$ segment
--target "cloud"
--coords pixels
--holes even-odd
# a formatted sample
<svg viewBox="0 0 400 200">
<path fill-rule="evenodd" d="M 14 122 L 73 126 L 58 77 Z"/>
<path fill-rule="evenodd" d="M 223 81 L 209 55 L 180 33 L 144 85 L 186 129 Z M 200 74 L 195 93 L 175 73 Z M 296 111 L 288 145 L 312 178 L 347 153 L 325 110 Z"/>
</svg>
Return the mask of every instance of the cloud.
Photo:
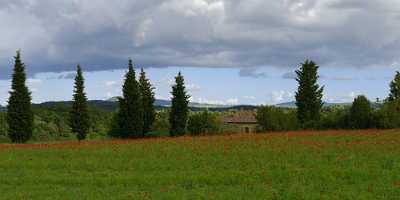
<svg viewBox="0 0 400 200">
<path fill-rule="evenodd" d="M 118 86 L 121 84 L 116 81 L 106 81 L 105 84 L 107 87 L 111 87 Z"/>
<path fill-rule="evenodd" d="M 188 91 L 193 92 L 197 92 L 201 90 L 201 87 L 199 85 L 193 84 L 187 84 L 186 87 Z"/>
<path fill-rule="evenodd" d="M 334 76 L 330 77 L 324 77 L 331 80 L 342 81 L 347 81 L 356 80 L 357 78 L 353 76 Z"/>
<path fill-rule="evenodd" d="M 239 105 L 240 102 L 238 98 L 229 98 L 225 100 L 213 100 L 205 98 L 200 97 L 196 99 L 192 99 L 192 102 L 200 103 L 204 104 L 221 105 Z"/>
<path fill-rule="evenodd" d="M 294 96 L 292 92 L 280 90 L 279 91 L 275 91 L 271 92 L 270 97 L 270 102 L 274 104 L 279 103 L 286 101 L 292 101 Z"/>
<path fill-rule="evenodd" d="M 329 76 L 322 74 L 320 74 L 318 75 L 320 79 L 334 80 L 337 81 L 345 81 L 356 80 L 357 78 L 358 77 L 347 75 L 333 75 Z M 297 74 L 294 72 L 286 72 L 288 73 L 284 73 L 282 76 L 283 79 L 295 79 L 297 78 Z"/>
<path fill-rule="evenodd" d="M 105 88 L 106 97 L 109 98 L 117 96 L 121 96 L 121 91 L 122 83 L 123 82 L 119 81 L 109 80 L 111 81 L 106 81 L 104 82 Z"/>
<path fill-rule="evenodd" d="M 238 105 L 239 103 L 239 102 L 238 98 L 229 98 L 231 99 L 227 99 L 226 102 L 225 100 L 226 104 L 231 105 Z"/>
<path fill-rule="evenodd" d="M 29 76 L 40 72 L 53 72 L 72 71 L 79 62 L 86 71 L 93 71 L 126 68 L 128 56 L 132 58 L 139 67 L 187 66 L 196 67 L 236 67 L 244 69 L 242 73 L 248 77 L 265 77 L 262 73 L 251 73 L 251 69 L 259 67 L 295 68 L 308 57 L 314 60 L 321 66 L 338 67 L 390 67 L 399 63 L 400 40 L 397 38 L 400 33 L 399 16 L 400 2 L 396 0 L 377 1 L 373 0 L 287 0 L 283 1 L 269 0 L 186 0 L 150 0 L 142 1 L 120 0 L 116 3 L 105 0 L 97 0 L 95 4 L 90 0 L 5 0 L 0 2 L 0 67 L 0 79 L 9 79 L 16 49 L 21 49 Z"/>
<path fill-rule="evenodd" d="M 72 72 L 68 72 L 70 73 L 65 73 L 61 74 L 56 78 L 58 79 L 75 79 L 76 73 Z"/>
<path fill-rule="evenodd" d="M 40 79 L 32 78 L 28 78 L 27 81 L 28 84 L 41 84 L 42 82 L 42 80 Z"/>
<path fill-rule="evenodd" d="M 296 79 L 297 76 L 295 72 L 288 72 L 284 74 L 283 73 L 282 78 L 287 79 Z"/>
<path fill-rule="evenodd" d="M 200 98 L 202 97 L 198 98 L 197 98 L 196 102 L 198 103 L 205 104 L 222 105 L 226 104 L 225 103 L 224 101 L 220 100 L 212 100 L 205 98 Z"/>
<path fill-rule="evenodd" d="M 44 73 L 41 75 L 45 75 L 45 79 L 47 80 L 60 79 L 75 79 L 76 73 L 77 72 L 68 72 L 64 71 L 66 72 L 53 73 L 55 72 Z M 36 74 L 35 76 L 32 77 L 36 77 L 40 74 Z"/>
<path fill-rule="evenodd" d="M 352 91 L 344 95 L 324 95 L 323 100 L 323 101 L 333 103 L 347 103 L 351 102 L 359 95 L 361 95 L 361 92 L 356 91 Z"/>
<path fill-rule="evenodd" d="M 257 98 L 254 96 L 243 96 L 242 98 L 250 100 L 254 100 Z"/>
<path fill-rule="evenodd" d="M 263 72 L 257 72 L 257 69 L 251 68 L 244 68 L 246 69 L 241 69 L 239 72 L 239 76 L 243 77 L 258 78 L 265 78 L 268 76 Z"/>
</svg>

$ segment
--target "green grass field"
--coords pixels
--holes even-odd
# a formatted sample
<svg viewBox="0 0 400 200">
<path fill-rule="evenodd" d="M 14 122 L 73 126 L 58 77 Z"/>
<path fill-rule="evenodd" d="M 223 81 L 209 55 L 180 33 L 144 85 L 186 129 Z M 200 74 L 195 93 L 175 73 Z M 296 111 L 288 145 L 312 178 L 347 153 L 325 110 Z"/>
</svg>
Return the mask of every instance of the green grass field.
<svg viewBox="0 0 400 200">
<path fill-rule="evenodd" d="M 122 141 L 104 141 L 81 143 L 70 142 L 66 143 L 15 145 L 0 145 L 0 199 L 156 199 L 284 199 L 288 200 L 305 199 L 371 199 L 400 200 L 400 131 L 370 131 L 342 131 L 279 133 L 270 134 L 169 138 Z"/>
</svg>

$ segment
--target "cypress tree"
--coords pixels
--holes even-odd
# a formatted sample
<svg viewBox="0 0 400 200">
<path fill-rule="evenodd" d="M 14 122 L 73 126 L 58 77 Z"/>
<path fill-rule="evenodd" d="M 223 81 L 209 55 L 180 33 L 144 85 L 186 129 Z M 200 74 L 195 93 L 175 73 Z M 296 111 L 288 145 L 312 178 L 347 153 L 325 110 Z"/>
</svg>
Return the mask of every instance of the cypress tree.
<svg viewBox="0 0 400 200">
<path fill-rule="evenodd" d="M 172 86 L 172 90 L 171 109 L 169 118 L 170 126 L 170 135 L 173 136 L 180 136 L 185 134 L 186 130 L 189 109 L 188 106 L 190 96 L 186 93 L 184 82 L 184 79 L 180 71 L 177 76 L 175 78 L 175 85 Z"/>
<path fill-rule="evenodd" d="M 15 62 L 11 88 L 9 100 L 8 101 L 7 112 L 8 134 L 12 142 L 17 143 L 24 143 L 29 140 L 32 136 L 33 128 L 33 115 L 31 105 L 31 94 L 25 82 L 26 82 L 25 65 L 21 60 L 20 51 L 17 51 L 17 55 L 15 57 Z"/>
<path fill-rule="evenodd" d="M 143 110 L 142 99 L 138 82 L 136 80 L 135 76 L 135 71 L 131 59 L 129 59 L 128 71 L 125 76 L 125 81 L 123 85 L 122 94 L 123 92 L 123 97 L 119 99 L 119 110 L 117 116 L 117 127 L 118 125 L 117 131 L 118 131 L 117 135 L 120 137 L 142 137 L 143 135 L 142 128 L 143 130 Z"/>
<path fill-rule="evenodd" d="M 299 122 L 303 128 L 315 128 L 316 124 L 320 118 L 320 111 L 323 104 L 322 100 L 323 94 L 323 88 L 318 85 L 317 81 L 319 77 L 318 74 L 318 67 L 313 61 L 307 60 L 302 64 L 300 69 L 296 71 L 297 77 L 296 79 L 299 85 L 297 91 L 295 95 L 297 108 L 297 117 Z"/>
<path fill-rule="evenodd" d="M 84 91 L 84 79 L 82 74 L 82 70 L 79 64 L 77 67 L 77 73 L 75 79 L 74 93 L 73 98 L 72 109 L 70 112 L 70 124 L 73 132 L 77 134 L 77 139 L 80 141 L 85 139 L 86 135 L 89 130 L 90 124 L 89 114 L 87 104 L 87 99 L 86 95 Z"/>
<path fill-rule="evenodd" d="M 150 82 L 146 77 L 145 71 L 142 67 L 139 80 L 139 84 L 142 98 L 143 110 L 143 128 L 142 130 L 144 135 L 150 131 L 153 123 L 155 119 L 155 110 L 154 105 L 155 99 L 155 95 L 153 91 L 154 88 L 152 86 Z"/>
<path fill-rule="evenodd" d="M 395 77 L 393 81 L 391 81 L 390 86 L 390 93 L 388 99 L 390 101 L 400 100 L 400 72 L 398 71 L 397 70 Z"/>
</svg>

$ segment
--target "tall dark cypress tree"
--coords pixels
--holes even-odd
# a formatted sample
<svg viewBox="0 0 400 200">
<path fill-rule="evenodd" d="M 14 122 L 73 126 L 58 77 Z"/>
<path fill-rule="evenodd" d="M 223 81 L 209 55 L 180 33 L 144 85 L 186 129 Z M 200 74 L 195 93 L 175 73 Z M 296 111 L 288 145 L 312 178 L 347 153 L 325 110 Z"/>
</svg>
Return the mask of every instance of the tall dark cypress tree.
<svg viewBox="0 0 400 200">
<path fill-rule="evenodd" d="M 185 134 L 186 133 L 186 129 L 188 117 L 189 108 L 188 107 L 190 95 L 187 95 L 184 83 L 184 79 L 180 71 L 177 76 L 175 78 L 175 85 L 172 86 L 172 90 L 171 109 L 169 118 L 170 126 L 170 135 L 173 136 L 180 136 Z"/>
<path fill-rule="evenodd" d="M 390 93 L 388 99 L 389 101 L 393 101 L 400 100 L 400 72 L 398 71 L 397 70 L 395 77 L 393 81 L 391 81 L 390 86 Z"/>
<path fill-rule="evenodd" d="M 26 82 L 25 65 L 21 60 L 20 51 L 17 51 L 17 55 L 15 57 L 15 62 L 11 88 L 10 95 L 8 102 L 7 113 L 8 133 L 10 138 L 12 142 L 17 143 L 24 143 L 29 140 L 32 136 L 33 128 L 33 115 L 31 107 L 31 94 L 25 82 Z"/>
<path fill-rule="evenodd" d="M 77 73 L 75 79 L 74 93 L 73 98 L 72 109 L 70 112 L 70 124 L 73 132 L 77 134 L 77 139 L 80 141 L 85 139 L 90 127 L 90 122 L 88 109 L 87 104 L 87 99 L 86 95 L 84 91 L 84 79 L 82 74 L 82 70 L 79 64 L 77 67 Z"/>
<path fill-rule="evenodd" d="M 143 112 L 142 97 L 141 97 L 139 85 L 135 78 L 135 72 L 132 61 L 133 60 L 129 59 L 128 71 L 125 76 L 125 80 L 122 91 L 123 93 L 123 97 L 119 99 L 119 111 L 117 115 L 117 122 L 118 130 L 117 136 L 122 137 L 143 137 Z"/>
<path fill-rule="evenodd" d="M 304 128 L 315 128 L 316 124 L 320 118 L 320 111 L 323 105 L 322 99 L 323 95 L 323 87 L 320 87 L 317 82 L 319 77 L 318 74 L 318 67 L 313 61 L 307 60 L 302 64 L 299 70 L 296 71 L 297 77 L 296 79 L 299 85 L 297 91 L 295 95 L 297 108 L 297 116 L 300 123 Z"/>
<path fill-rule="evenodd" d="M 155 95 L 153 89 L 154 89 L 151 84 L 149 80 L 146 77 L 145 71 L 142 67 L 139 80 L 139 84 L 142 98 L 143 110 L 143 133 L 144 135 L 148 133 L 151 129 L 151 127 L 155 119 L 155 107 L 154 109 Z"/>
</svg>

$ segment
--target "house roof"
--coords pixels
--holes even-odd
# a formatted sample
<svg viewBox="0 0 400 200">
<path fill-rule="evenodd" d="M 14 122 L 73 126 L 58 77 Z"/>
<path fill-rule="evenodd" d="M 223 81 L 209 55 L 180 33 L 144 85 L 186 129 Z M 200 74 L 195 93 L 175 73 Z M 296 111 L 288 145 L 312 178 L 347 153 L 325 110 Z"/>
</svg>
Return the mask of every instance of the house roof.
<svg viewBox="0 0 400 200">
<path fill-rule="evenodd" d="M 253 111 L 236 111 L 238 112 L 228 114 L 224 116 L 222 120 L 223 120 L 224 123 L 236 123 L 241 124 L 245 123 L 248 124 L 252 124 L 257 123 L 256 117 L 256 113 Z"/>
</svg>

